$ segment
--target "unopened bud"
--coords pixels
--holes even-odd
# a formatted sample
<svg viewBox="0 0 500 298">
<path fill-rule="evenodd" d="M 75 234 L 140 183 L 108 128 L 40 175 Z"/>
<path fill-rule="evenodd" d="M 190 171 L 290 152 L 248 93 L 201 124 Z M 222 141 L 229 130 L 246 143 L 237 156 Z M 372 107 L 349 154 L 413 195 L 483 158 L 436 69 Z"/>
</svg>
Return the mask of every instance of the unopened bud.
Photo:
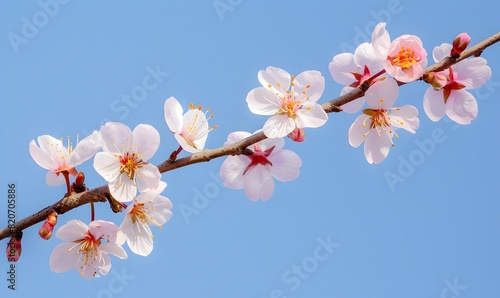
<svg viewBox="0 0 500 298">
<path fill-rule="evenodd" d="M 439 90 L 448 84 L 450 80 L 448 76 L 446 74 L 438 72 L 430 72 L 423 75 L 423 80 L 428 83 L 432 86 L 434 90 L 438 91 Z"/>
<path fill-rule="evenodd" d="M 45 221 L 41 228 L 40 227 L 39 233 L 40 237 L 45 240 L 49 240 L 51 238 L 54 227 L 54 225 L 52 225 L 46 221 Z"/>
<path fill-rule="evenodd" d="M 459 57 L 464 50 L 466 49 L 470 42 L 470 36 L 466 33 L 460 33 L 454 40 L 452 45 L 452 49 L 450 55 L 450 57 L 455 59 Z"/>
<path fill-rule="evenodd" d="M 85 176 L 83 172 L 79 172 L 76 177 L 75 181 L 72 185 L 72 190 L 76 193 L 80 193 L 86 191 L 87 189 L 84 182 L 85 180 Z"/>
<path fill-rule="evenodd" d="M 288 134 L 288 137 L 292 140 L 296 142 L 303 142 L 305 139 L 305 132 L 303 128 L 298 128 L 296 127 L 292 132 Z"/>
<path fill-rule="evenodd" d="M 54 228 L 57 223 L 57 216 L 58 216 L 57 212 L 53 211 L 47 216 L 47 217 L 44 223 L 40 229 L 39 234 L 42 239 L 47 240 L 51 238 L 52 234 Z"/>
<path fill-rule="evenodd" d="M 11 238 L 7 245 L 6 252 L 6 256 L 8 261 L 11 262 L 17 262 L 19 259 L 21 255 L 22 250 L 21 241 L 23 233 L 20 231 L 11 237 Z"/>
</svg>

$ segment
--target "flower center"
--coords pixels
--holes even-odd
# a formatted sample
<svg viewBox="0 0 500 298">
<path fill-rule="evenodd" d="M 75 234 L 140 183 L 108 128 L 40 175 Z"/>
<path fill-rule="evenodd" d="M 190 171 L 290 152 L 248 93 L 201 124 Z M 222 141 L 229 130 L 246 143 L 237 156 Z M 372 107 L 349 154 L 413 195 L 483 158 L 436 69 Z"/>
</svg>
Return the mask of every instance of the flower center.
<svg viewBox="0 0 500 298">
<path fill-rule="evenodd" d="M 450 95 L 452 90 L 459 90 L 465 88 L 466 86 L 462 84 L 455 81 L 452 67 L 449 67 L 449 76 L 450 80 L 448 84 L 442 88 L 443 90 L 444 102 L 447 103 L 447 101 Z"/>
<path fill-rule="evenodd" d="M 131 211 L 132 221 L 134 224 L 136 221 L 140 221 L 142 223 L 144 223 L 145 222 L 147 217 L 144 211 L 143 206 L 144 208 L 144 203 L 139 203 L 135 205 L 134 206 Z"/>
<path fill-rule="evenodd" d="M 352 74 L 356 80 L 356 82 L 352 83 L 350 86 L 354 88 L 355 88 L 361 85 L 365 81 L 372 76 L 369 69 L 367 65 L 364 66 L 363 74 L 354 72 L 352 72 Z M 374 83 L 373 81 L 372 84 Z"/>
<path fill-rule="evenodd" d="M 389 61 L 390 60 L 392 65 L 394 65 L 398 66 L 402 68 L 409 68 L 415 63 L 421 60 L 419 59 L 421 58 L 415 57 L 415 52 L 412 51 L 411 48 L 407 48 L 403 46 L 402 46 L 400 50 L 396 56 L 394 57 L 389 57 Z"/>
<path fill-rule="evenodd" d="M 285 114 L 285 112 L 288 116 L 293 118 L 296 114 L 296 111 L 300 109 L 302 107 L 301 102 L 300 100 L 295 99 L 293 93 L 288 90 L 287 89 L 285 96 L 281 98 L 280 99 L 280 109 L 277 114 Z"/>
<path fill-rule="evenodd" d="M 187 143 L 189 145 L 196 149 L 197 149 L 196 145 L 195 145 L 194 141 L 201 138 L 205 135 L 210 131 L 217 128 L 217 126 L 209 127 L 200 131 L 200 129 L 206 123 L 208 118 L 212 118 L 214 117 L 213 113 L 207 116 L 210 110 L 208 107 L 205 113 L 205 117 L 204 117 L 198 113 L 189 114 L 191 116 L 187 118 L 182 130 L 179 135 L 183 137 Z M 202 106 L 195 106 L 192 102 L 189 106 L 189 109 L 196 110 L 202 110 Z"/>
<path fill-rule="evenodd" d="M 142 167 L 148 163 L 145 162 L 141 160 L 143 159 L 140 159 L 139 154 L 126 152 L 124 155 L 119 157 L 120 163 L 121 163 L 120 174 L 125 173 L 126 173 L 130 180 L 134 180 L 138 169 Z"/>
<path fill-rule="evenodd" d="M 247 172 L 247 171 L 256 166 L 260 164 L 261 165 L 268 165 L 272 166 L 272 164 L 268 159 L 267 157 L 271 154 L 275 147 L 275 146 L 263 151 L 259 145 L 258 144 L 254 144 L 254 153 L 247 155 L 246 156 L 251 160 L 249 165 L 246 168 L 243 173 L 244 176 Z"/>
</svg>

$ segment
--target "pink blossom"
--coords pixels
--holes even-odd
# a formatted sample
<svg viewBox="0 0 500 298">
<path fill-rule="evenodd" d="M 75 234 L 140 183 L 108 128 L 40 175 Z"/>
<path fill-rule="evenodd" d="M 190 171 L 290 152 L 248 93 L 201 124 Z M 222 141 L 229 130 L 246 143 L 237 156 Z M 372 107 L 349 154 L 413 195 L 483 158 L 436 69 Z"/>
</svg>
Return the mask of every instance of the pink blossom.
<svg viewBox="0 0 500 298">
<path fill-rule="evenodd" d="M 383 67 L 389 75 L 393 77 L 397 80 L 405 83 L 417 80 L 422 76 L 427 65 L 427 51 L 423 48 L 421 40 L 416 35 L 403 35 L 390 42 L 390 37 L 385 28 L 385 23 L 378 23 L 372 34 L 372 44 L 375 54 L 382 62 Z"/>
<path fill-rule="evenodd" d="M 470 124 L 471 121 L 477 117 L 478 111 L 478 106 L 475 97 L 465 89 L 473 89 L 481 86 L 491 77 L 491 70 L 484 58 L 480 57 L 471 58 L 463 60 L 441 72 L 449 78 L 448 83 L 442 88 L 436 91 L 432 86 L 425 91 L 423 104 L 424 110 L 428 117 L 433 121 L 438 121 L 446 114 L 452 120 L 463 125 Z M 434 47 L 433 57 L 436 62 L 443 60 L 451 51 L 452 45 L 444 43 L 438 47 Z"/>
<path fill-rule="evenodd" d="M 250 151 L 247 155 L 228 156 L 224 161 L 220 170 L 220 176 L 225 186 L 234 189 L 244 189 L 245 193 L 249 199 L 253 201 L 262 200 L 264 201 L 270 198 L 274 190 L 274 181 L 273 177 L 282 182 L 286 182 L 294 180 L 300 173 L 299 168 L 302 162 L 299 156 L 290 150 L 282 149 L 284 145 L 284 139 L 280 138 L 266 139 L 248 147 Z M 225 145 L 237 142 L 251 135 L 250 133 L 241 131 L 230 133 Z"/>
<path fill-rule="evenodd" d="M 375 54 L 371 44 L 366 42 L 359 45 L 356 49 L 354 53 L 342 53 L 335 56 L 333 58 L 329 65 L 329 70 L 332 77 L 338 83 L 345 85 L 341 91 L 341 95 L 345 94 L 364 83 L 368 79 L 383 69 L 381 61 Z M 362 108 L 365 102 L 364 96 L 343 105 L 342 106 L 343 111 L 350 113 L 356 113 Z M 380 78 L 370 83 L 372 84 L 376 83 Z"/>
<path fill-rule="evenodd" d="M 418 111 L 415 107 L 408 105 L 396 108 L 392 107 L 398 95 L 398 84 L 392 79 L 388 78 L 372 86 L 368 89 L 365 95 L 369 108 L 364 110 L 362 115 L 358 116 L 354 123 L 351 126 L 348 133 L 350 145 L 356 148 L 364 142 L 364 150 L 365 156 L 368 162 L 377 164 L 382 162 L 387 156 L 391 147 L 394 146 L 392 139 L 395 134 L 395 129 L 402 128 L 412 133 L 419 127 Z"/>
<path fill-rule="evenodd" d="M 454 39 L 451 50 L 450 55 L 451 58 L 458 58 L 465 49 L 466 49 L 470 42 L 470 36 L 466 33 L 461 33 Z"/>
</svg>

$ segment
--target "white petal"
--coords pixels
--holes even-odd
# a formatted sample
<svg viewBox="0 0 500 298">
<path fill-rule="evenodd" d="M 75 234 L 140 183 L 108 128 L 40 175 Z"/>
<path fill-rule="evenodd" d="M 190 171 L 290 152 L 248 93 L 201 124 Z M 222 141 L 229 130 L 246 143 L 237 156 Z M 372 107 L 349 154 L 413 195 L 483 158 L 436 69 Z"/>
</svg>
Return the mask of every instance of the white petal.
<svg viewBox="0 0 500 298">
<path fill-rule="evenodd" d="M 379 81 L 369 87 L 365 94 L 365 98 L 368 105 L 371 109 L 383 109 L 387 110 L 391 108 L 396 100 L 398 95 L 399 89 L 397 82 L 393 79 L 387 78 L 382 81 Z"/>
<path fill-rule="evenodd" d="M 98 152 L 95 156 L 93 164 L 95 170 L 108 182 L 114 181 L 118 178 L 120 170 L 120 164 L 118 158 L 111 154 L 107 152 Z"/>
<path fill-rule="evenodd" d="M 245 156 L 228 156 L 224 161 L 221 166 L 220 171 L 220 177 L 226 187 L 234 189 L 239 189 L 243 188 L 244 184 L 243 179 L 244 181 L 242 174 L 249 164 L 251 160 Z"/>
<path fill-rule="evenodd" d="M 121 259 L 125 259 L 128 257 L 127 254 L 124 249 L 120 246 L 115 244 L 109 243 L 104 243 L 99 246 L 99 248 L 100 250 L 109 254 L 111 254 Z"/>
<path fill-rule="evenodd" d="M 76 244 L 72 242 L 63 242 L 65 243 L 58 244 L 53 250 L 49 258 L 49 263 L 50 269 L 54 272 L 64 272 L 74 268 L 78 258 L 78 253 L 77 249 L 69 250 Z"/>
<path fill-rule="evenodd" d="M 297 114 L 296 125 L 299 128 L 303 128 L 307 127 L 314 128 L 320 127 L 326 123 L 328 119 L 328 116 L 321 106 L 319 104 L 306 102 L 303 105 L 301 109 L 297 111 L 296 116 Z"/>
<path fill-rule="evenodd" d="M 284 92 L 290 88 L 291 77 L 289 73 L 282 69 L 270 66 L 264 71 L 258 71 L 258 79 L 262 86 L 270 89 L 273 93 L 277 93 L 283 96 Z M 267 86 L 271 84 L 271 87 Z"/>
<path fill-rule="evenodd" d="M 163 196 L 158 196 L 154 202 L 151 206 L 150 212 L 148 213 L 150 225 L 162 226 L 164 224 L 171 218 L 172 214 L 171 208 L 173 207 L 171 201 L 167 198 Z"/>
<path fill-rule="evenodd" d="M 132 251 L 136 254 L 146 256 L 150 254 L 153 248 L 153 236 L 150 228 L 139 221 L 134 222 L 133 224 L 132 220 L 127 220 L 122 223 L 121 228 L 122 232 L 127 236 L 127 244 Z"/>
<path fill-rule="evenodd" d="M 244 181 L 244 190 L 247 197 L 253 201 L 262 200 L 264 201 L 270 198 L 274 190 L 274 181 L 272 176 L 266 166 L 261 165 L 257 165 L 248 171 L 245 175 L 246 177 Z"/>
<path fill-rule="evenodd" d="M 425 112 L 430 119 L 435 122 L 440 120 L 446 112 L 446 105 L 444 99 L 443 90 L 436 91 L 430 86 L 426 91 L 424 95 L 423 107 Z"/>
<path fill-rule="evenodd" d="M 148 163 L 148 164 L 144 166 L 137 171 L 136 181 L 138 189 L 141 192 L 146 191 L 157 188 L 159 184 L 161 178 L 161 174 L 156 166 Z"/>
<path fill-rule="evenodd" d="M 372 45 L 374 52 L 378 59 L 383 60 L 387 59 L 387 52 L 389 48 L 390 44 L 390 38 L 389 34 L 386 30 L 385 27 L 385 23 L 382 22 L 377 24 L 372 33 Z"/>
<path fill-rule="evenodd" d="M 365 97 L 363 96 L 347 103 L 341 106 L 344 112 L 351 114 L 359 112 L 361 110 L 365 103 Z M 341 95 L 345 94 L 353 90 L 354 88 L 349 86 L 345 86 L 341 91 Z"/>
<path fill-rule="evenodd" d="M 34 140 L 32 140 L 29 144 L 29 150 L 30 154 L 36 163 L 43 168 L 49 170 L 56 170 L 58 167 L 58 163 L 50 156 L 47 153 L 37 146 Z"/>
<path fill-rule="evenodd" d="M 349 85 L 355 82 L 356 80 L 352 72 L 359 72 L 359 69 L 354 60 L 354 54 L 350 53 L 342 53 L 333 57 L 332 61 L 329 64 L 329 70 L 332 77 L 337 83 L 344 85 Z"/>
<path fill-rule="evenodd" d="M 59 173 L 56 174 L 55 172 L 49 171 L 46 174 L 46 182 L 48 186 L 56 186 L 60 185 L 65 184 L 66 181 L 63 175 Z"/>
<path fill-rule="evenodd" d="M 85 236 L 89 229 L 89 228 L 86 224 L 79 220 L 70 220 L 65 224 L 58 229 L 56 233 L 56 236 L 60 239 L 64 241 L 76 241 L 81 239 Z"/>
<path fill-rule="evenodd" d="M 290 118 L 285 114 L 280 115 L 275 115 L 270 117 L 265 123 L 263 129 L 264 134 L 269 138 L 281 138 L 286 136 L 293 131 L 296 125 L 294 119 Z"/>
<path fill-rule="evenodd" d="M 133 144 L 134 151 L 142 155 L 142 160 L 145 161 L 149 160 L 156 152 L 159 146 L 160 142 L 160 137 L 159 133 L 153 126 L 145 124 L 140 124 L 136 126 L 133 132 Z"/>
<path fill-rule="evenodd" d="M 377 164 L 381 163 L 387 156 L 392 145 L 392 138 L 394 131 L 388 135 L 383 130 L 380 135 L 373 129 L 372 132 L 367 135 L 364 148 L 365 157 L 370 164 L 374 163 Z"/>
<path fill-rule="evenodd" d="M 194 144 L 188 143 L 186 139 L 182 136 L 178 134 L 173 135 L 179 144 L 183 149 L 184 150 L 190 153 L 196 153 L 201 152 L 203 148 L 193 147 L 193 145 L 196 146 L 196 144 Z"/>
<path fill-rule="evenodd" d="M 118 179 L 109 182 L 108 185 L 110 192 L 114 199 L 118 201 L 123 203 L 131 201 L 136 195 L 137 191 L 137 187 L 134 181 L 130 180 L 126 173 L 122 173 Z"/>
<path fill-rule="evenodd" d="M 446 113 L 450 119 L 460 124 L 465 125 L 470 124 L 470 122 L 476 118 L 478 114 L 478 109 L 477 102 L 473 95 L 465 90 L 453 90 L 450 95 L 447 102 Z"/>
<path fill-rule="evenodd" d="M 172 132 L 176 133 L 180 133 L 183 125 L 183 109 L 179 102 L 172 96 L 165 101 L 164 106 L 164 114 L 167 125 Z"/>
<path fill-rule="evenodd" d="M 247 94 L 246 101 L 251 112 L 255 114 L 262 115 L 274 115 L 279 109 L 279 100 L 276 94 L 269 90 L 263 87 L 258 87 L 253 89 Z"/>
<path fill-rule="evenodd" d="M 319 71 L 308 70 L 310 71 L 305 71 L 301 73 L 295 78 L 294 83 L 294 91 L 298 93 L 301 98 L 305 93 L 306 99 L 304 102 L 315 102 L 319 100 L 324 90 L 325 86 L 325 80 Z"/>
<path fill-rule="evenodd" d="M 89 232 L 97 239 L 101 238 L 105 238 L 108 242 L 113 242 L 113 244 L 116 240 L 116 235 L 119 229 L 113 222 L 102 220 L 93 220 L 89 225 Z"/>
<path fill-rule="evenodd" d="M 97 153 L 101 147 L 101 143 L 100 136 L 99 132 L 95 131 L 93 133 L 82 140 L 78 143 L 70 155 L 70 158 L 68 162 L 68 166 L 72 167 L 76 167 L 89 159 Z"/>
<path fill-rule="evenodd" d="M 401 107 L 391 109 L 389 117 L 391 124 L 397 128 L 402 128 L 412 133 L 416 133 L 415 129 L 416 130 L 419 126 L 418 111 L 416 107 L 410 105 L 406 105 Z"/>
<path fill-rule="evenodd" d="M 126 150 L 131 146 L 130 142 L 133 140 L 133 136 L 132 132 L 129 127 L 121 123 L 113 122 L 107 122 L 100 130 L 102 145 L 102 149 L 106 152 L 116 154 L 120 154 Z"/>
<path fill-rule="evenodd" d="M 282 138 L 267 138 L 255 144 L 257 145 L 264 151 L 273 147 L 274 147 L 273 152 L 274 153 L 275 153 L 281 150 L 285 144 L 285 140 Z M 253 150 L 253 146 L 249 146 L 249 148 Z"/>
<path fill-rule="evenodd" d="M 284 149 L 286 150 L 281 150 L 275 154 L 270 155 L 268 159 L 272 164 L 270 170 L 273 176 L 278 180 L 284 182 L 292 181 L 298 177 L 300 173 L 299 169 L 302 164 L 300 157 L 294 152 Z"/>
<path fill-rule="evenodd" d="M 363 75 L 364 71 L 364 67 L 367 66 L 370 72 L 370 75 L 374 75 L 383 69 L 380 59 L 376 56 L 373 47 L 370 43 L 364 42 L 357 47 L 354 53 L 354 61 L 358 68 L 358 72 Z"/>
<path fill-rule="evenodd" d="M 237 132 L 233 132 L 228 135 L 227 140 L 224 144 L 225 145 L 232 144 L 237 142 L 241 140 L 250 136 L 252 135 L 248 132 L 240 131 L 235 131 Z"/>
<path fill-rule="evenodd" d="M 363 114 L 357 117 L 355 121 L 350 127 L 348 133 L 349 144 L 354 147 L 356 148 L 363 143 L 366 139 L 366 135 L 370 129 L 370 125 L 372 120 L 367 118 L 371 118 L 367 115 Z"/>
</svg>

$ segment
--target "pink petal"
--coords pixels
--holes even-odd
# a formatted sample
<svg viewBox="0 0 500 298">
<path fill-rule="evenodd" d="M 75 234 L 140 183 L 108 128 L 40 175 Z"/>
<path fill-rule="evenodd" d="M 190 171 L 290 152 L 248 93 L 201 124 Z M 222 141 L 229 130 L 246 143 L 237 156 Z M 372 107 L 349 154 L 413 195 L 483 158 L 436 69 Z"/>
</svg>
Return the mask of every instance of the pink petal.
<svg viewBox="0 0 500 298">
<path fill-rule="evenodd" d="M 349 85 L 356 81 L 352 73 L 354 71 L 359 72 L 358 66 L 354 63 L 354 55 L 351 53 L 342 53 L 333 57 L 332 61 L 329 64 L 329 70 L 332 77 L 336 82 L 345 85 Z"/>
<path fill-rule="evenodd" d="M 271 197 L 274 190 L 274 182 L 273 177 L 269 171 L 266 166 L 258 165 L 254 167 L 245 174 L 246 177 L 244 181 L 244 189 L 245 193 L 250 200 L 254 201 L 261 200 L 265 201 Z"/>
<path fill-rule="evenodd" d="M 385 27 L 385 23 L 382 22 L 377 24 L 372 33 L 372 46 L 375 54 L 379 60 L 385 60 L 387 57 L 388 50 L 390 45 L 390 38 L 389 34 L 386 30 Z"/>
<path fill-rule="evenodd" d="M 439 46 L 434 47 L 433 52 L 433 58 L 435 62 L 439 62 L 450 56 L 451 48 L 452 50 L 452 45 L 447 43 L 443 43 Z"/>
<path fill-rule="evenodd" d="M 476 57 L 464 60 L 463 60 L 453 66 L 454 76 L 456 81 L 465 85 L 467 89 L 472 89 L 481 87 L 485 83 L 490 79 L 492 73 L 491 68 L 487 64 L 487 60 L 481 57 Z"/>
<path fill-rule="evenodd" d="M 388 110 L 393 106 L 396 99 L 398 95 L 399 89 L 398 85 L 396 81 L 390 78 L 387 78 L 382 81 L 376 83 L 369 87 L 365 94 L 365 98 L 368 106 L 372 109 L 383 109 Z"/>
<path fill-rule="evenodd" d="M 273 176 L 278 180 L 284 182 L 292 181 L 298 177 L 300 173 L 299 169 L 302 164 L 300 157 L 295 153 L 289 150 L 284 149 L 269 157 L 269 161 L 273 164 L 271 165 L 270 170 Z"/>
<path fill-rule="evenodd" d="M 424 95 L 423 107 L 425 112 L 430 119 L 435 122 L 440 120 L 444 116 L 446 112 L 446 105 L 444 99 L 443 90 L 436 91 L 430 86 L 426 91 Z"/>
<path fill-rule="evenodd" d="M 465 90 L 456 90 L 452 91 L 449 97 L 447 102 L 446 113 L 450 119 L 460 124 L 465 125 L 470 124 L 472 120 L 476 118 L 478 114 L 478 107 L 477 102 L 473 95 Z"/>
<path fill-rule="evenodd" d="M 220 177 L 226 187 L 234 189 L 240 189 L 244 187 L 244 180 L 242 174 L 247 167 L 250 162 L 249 158 L 245 156 L 228 156 L 224 161 L 221 166 L 220 171 Z"/>
</svg>

